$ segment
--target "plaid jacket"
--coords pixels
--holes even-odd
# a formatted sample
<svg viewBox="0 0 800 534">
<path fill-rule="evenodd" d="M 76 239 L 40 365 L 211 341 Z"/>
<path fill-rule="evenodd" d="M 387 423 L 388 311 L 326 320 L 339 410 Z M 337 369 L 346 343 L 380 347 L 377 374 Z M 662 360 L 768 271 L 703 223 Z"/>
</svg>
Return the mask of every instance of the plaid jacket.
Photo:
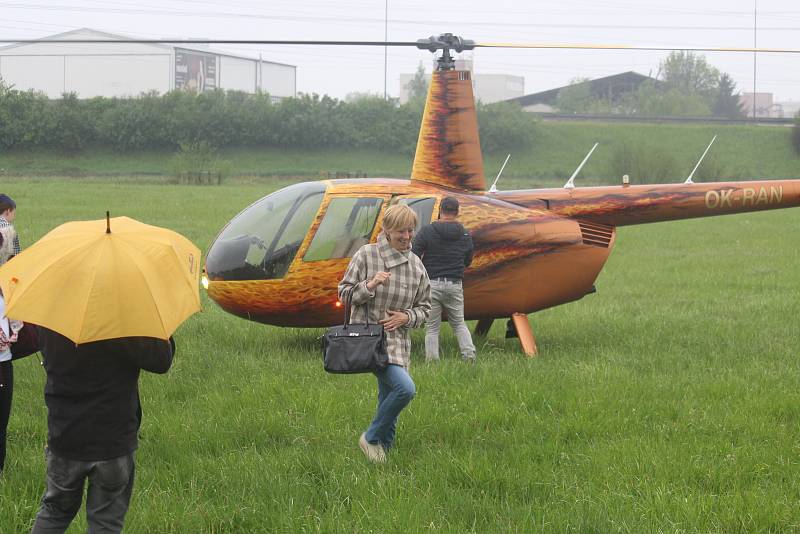
<svg viewBox="0 0 800 534">
<path fill-rule="evenodd" d="M 376 323 L 385 317 L 386 310 L 404 310 L 411 318 L 407 325 L 396 330 L 386 333 L 389 362 L 408 368 L 410 364 L 411 343 L 410 328 L 422 326 L 430 313 L 430 286 L 427 273 L 420 259 L 410 251 L 400 252 L 392 247 L 381 232 L 377 244 L 368 244 L 361 247 L 352 258 L 338 288 L 339 296 L 343 303 L 346 293 L 352 289 L 352 306 L 351 323 L 365 323 L 367 307 L 360 304 L 368 304 L 370 322 Z M 366 288 L 366 284 L 379 270 L 392 273 L 388 283 L 377 286 L 373 294 Z"/>
<path fill-rule="evenodd" d="M 13 255 L 18 255 L 21 250 L 18 236 L 15 232 L 15 236 L 13 240 Z M 7 221 L 4 217 L 0 216 L 0 228 L 5 227 L 13 227 L 13 225 Z"/>
</svg>

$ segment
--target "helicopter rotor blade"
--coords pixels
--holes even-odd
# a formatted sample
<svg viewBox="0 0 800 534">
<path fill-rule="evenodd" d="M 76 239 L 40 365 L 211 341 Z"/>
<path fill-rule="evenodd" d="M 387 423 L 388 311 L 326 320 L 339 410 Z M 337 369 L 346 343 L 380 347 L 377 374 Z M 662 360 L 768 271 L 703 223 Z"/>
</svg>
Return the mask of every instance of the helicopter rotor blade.
<svg viewBox="0 0 800 534">
<path fill-rule="evenodd" d="M 653 51 L 673 51 L 722 52 L 795 53 L 800 53 L 800 49 L 776 48 L 734 47 L 692 47 L 644 46 L 638 46 L 615 44 L 595 44 L 543 43 L 475 43 L 474 47 L 491 48 L 545 49 L 612 50 Z"/>
<path fill-rule="evenodd" d="M 415 41 L 333 41 L 311 40 L 259 40 L 237 39 L 50 39 L 46 38 L 40 39 L 16 39 L 0 38 L 0 43 L 9 43 L 30 44 L 34 43 L 87 44 L 112 44 L 121 43 L 144 44 L 204 44 L 265 45 L 306 45 L 329 46 L 377 46 L 418 47 L 419 43 Z"/>
<path fill-rule="evenodd" d="M 0 38 L 0 43 L 30 44 L 34 43 L 111 44 L 120 43 L 143 44 L 187 44 L 191 45 L 210 44 L 249 45 L 298 45 L 321 46 L 364 46 L 387 47 L 411 47 L 433 51 L 448 47 L 458 52 L 478 48 L 589 50 L 658 51 L 668 52 L 674 51 L 758 53 L 800 54 L 800 49 L 784 48 L 734 47 L 639 46 L 618 44 L 550 43 L 476 42 L 447 34 L 437 37 L 433 36 L 415 41 L 347 41 L 325 40 L 274 40 L 252 39 L 58 39 L 54 38 L 26 39 Z"/>
</svg>

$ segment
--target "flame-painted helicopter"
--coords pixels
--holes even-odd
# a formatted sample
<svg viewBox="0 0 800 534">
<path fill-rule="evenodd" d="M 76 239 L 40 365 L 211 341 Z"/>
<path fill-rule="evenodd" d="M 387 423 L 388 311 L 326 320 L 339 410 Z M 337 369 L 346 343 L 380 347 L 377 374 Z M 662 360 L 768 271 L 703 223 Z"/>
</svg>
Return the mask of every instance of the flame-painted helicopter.
<svg viewBox="0 0 800 534">
<path fill-rule="evenodd" d="M 361 245 L 376 241 L 385 207 L 397 202 L 410 205 L 424 225 L 437 217 L 441 199 L 452 194 L 462 204 L 460 220 L 471 232 L 475 247 L 474 261 L 464 277 L 465 319 L 478 319 L 476 333 L 485 333 L 496 318 L 511 318 L 527 354 L 535 354 L 536 347 L 527 314 L 579 299 L 594 291 L 594 283 L 614 245 L 618 226 L 799 206 L 800 180 L 691 183 L 691 177 L 684 183 L 657 185 L 628 185 L 574 188 L 571 179 L 564 188 L 505 191 L 486 190 L 470 72 L 456 70 L 451 53 L 482 46 L 448 34 L 412 43 L 395 43 L 441 52 L 430 85 L 410 179 L 360 179 L 326 180 L 293 185 L 266 196 L 242 211 L 223 228 L 208 251 L 205 269 L 208 295 L 225 310 L 246 319 L 279 326 L 308 327 L 330 326 L 342 320 L 336 289 L 351 256 Z M 388 44 L 380 43 L 340 42 L 334 44 Z"/>
</svg>

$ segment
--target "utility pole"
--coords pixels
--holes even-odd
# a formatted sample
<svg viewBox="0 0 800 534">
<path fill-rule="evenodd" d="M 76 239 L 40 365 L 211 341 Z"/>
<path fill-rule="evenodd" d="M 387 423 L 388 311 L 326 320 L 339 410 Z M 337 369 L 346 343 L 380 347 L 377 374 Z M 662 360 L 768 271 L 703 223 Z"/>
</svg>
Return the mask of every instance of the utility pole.
<svg viewBox="0 0 800 534">
<path fill-rule="evenodd" d="M 384 46 L 384 100 L 387 100 L 387 82 L 388 60 L 388 46 Z M 388 43 L 388 0 L 385 0 L 385 24 L 384 41 Z"/>
<path fill-rule="evenodd" d="M 757 85 L 756 78 L 756 71 L 757 59 L 756 61 L 757 54 L 755 50 L 757 47 L 757 0 L 754 0 L 754 42 L 753 46 L 754 50 L 753 65 L 753 121 L 756 122 L 757 96 L 756 89 Z"/>
</svg>

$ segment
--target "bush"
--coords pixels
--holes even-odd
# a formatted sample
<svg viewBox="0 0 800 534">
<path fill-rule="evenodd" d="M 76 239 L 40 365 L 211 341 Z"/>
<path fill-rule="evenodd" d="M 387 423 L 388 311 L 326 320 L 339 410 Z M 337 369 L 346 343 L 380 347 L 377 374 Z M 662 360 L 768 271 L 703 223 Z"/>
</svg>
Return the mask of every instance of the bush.
<svg viewBox="0 0 800 534">
<path fill-rule="evenodd" d="M 96 112 L 90 111 L 93 105 L 100 108 L 104 108 L 102 100 L 93 100 L 83 101 L 78 99 L 75 93 L 63 94 L 62 99 L 50 102 L 47 108 L 50 116 L 47 122 L 50 133 L 47 138 L 49 147 L 58 149 L 65 152 L 76 152 L 89 145 L 96 144 L 98 132 L 97 124 L 99 116 Z"/>
<path fill-rule="evenodd" d="M 239 146 L 299 147 L 312 149 L 361 148 L 408 154 L 414 154 L 423 110 L 420 100 L 401 105 L 373 96 L 345 102 L 326 96 L 304 94 L 273 103 L 268 95 L 217 90 L 200 93 L 173 91 L 163 95 L 152 92 L 133 98 L 98 98 L 80 101 L 73 93 L 51 102 L 42 94 L 16 91 L 0 83 L 0 148 L 37 147 L 74 151 L 93 146 L 106 146 L 120 152 L 150 149 L 174 150 L 180 148 L 207 146 L 216 149 Z M 517 106 L 502 104 L 477 105 L 482 150 L 486 151 L 513 150 L 530 146 L 534 119 Z"/>
<path fill-rule="evenodd" d="M 693 177 L 693 181 L 700 182 L 733 181 L 741 179 L 742 175 L 741 171 L 735 171 L 731 169 L 725 164 L 723 159 L 716 155 L 709 155 L 703 161 L 698 168 Z"/>
<path fill-rule="evenodd" d="M 666 149 L 658 145 L 651 145 L 644 142 L 633 142 L 624 144 L 615 149 L 611 157 L 609 172 L 610 176 L 621 177 L 626 174 L 630 177 L 631 183 L 648 184 L 670 182 L 675 182 L 680 176 L 675 159 Z"/>
<path fill-rule="evenodd" d="M 169 94 L 162 97 L 153 92 L 144 94 L 138 98 L 110 99 L 110 106 L 103 112 L 98 124 L 98 133 L 103 142 L 119 152 L 135 150 L 161 148 L 174 149 L 179 145 L 171 131 L 171 120 L 174 115 L 174 110 L 170 104 Z"/>
<path fill-rule="evenodd" d="M 230 162 L 219 158 L 216 148 L 204 141 L 189 143 L 181 143 L 179 150 L 172 158 L 172 169 L 178 183 L 199 184 L 220 184 L 230 171 Z"/>
<path fill-rule="evenodd" d="M 792 144 L 796 154 L 800 155 L 800 113 L 799 111 L 795 118 L 795 123 L 792 129 Z"/>
<path fill-rule="evenodd" d="M 535 119 L 533 115 L 522 110 L 519 105 L 501 102 L 485 105 L 481 103 L 477 103 L 477 110 L 481 148 L 485 152 L 510 151 L 530 147 L 535 125 Z"/>
<path fill-rule="evenodd" d="M 350 138 L 353 147 L 413 153 L 417 138 L 417 132 L 421 119 L 421 110 L 407 105 L 398 107 L 393 102 L 377 96 L 366 96 L 342 106 L 342 113 L 339 119 L 344 129 L 342 133 L 346 138 Z"/>
<path fill-rule="evenodd" d="M 5 84 L 0 79 L 0 148 L 26 148 L 45 145 L 48 134 L 51 130 L 49 123 L 52 118 L 47 109 L 49 102 L 44 94 L 31 91 L 19 91 Z"/>
</svg>

